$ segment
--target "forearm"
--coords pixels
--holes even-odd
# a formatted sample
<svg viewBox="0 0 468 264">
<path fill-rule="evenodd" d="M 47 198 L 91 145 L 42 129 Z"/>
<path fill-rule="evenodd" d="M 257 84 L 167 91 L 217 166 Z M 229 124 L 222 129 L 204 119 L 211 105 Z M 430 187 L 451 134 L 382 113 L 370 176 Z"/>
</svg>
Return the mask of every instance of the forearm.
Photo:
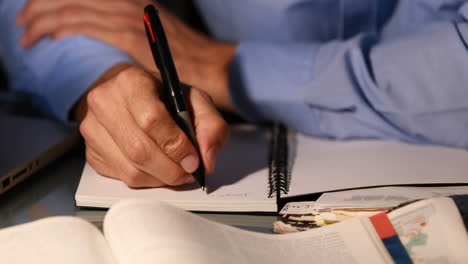
<svg viewBox="0 0 468 264">
<path fill-rule="evenodd" d="M 468 91 L 466 87 L 468 63 L 466 49 L 467 27 L 465 23 L 458 27 L 449 22 L 439 22 L 422 30 L 397 39 L 382 43 L 372 36 L 362 36 L 346 41 L 339 41 L 322 44 L 285 44 L 244 43 L 240 45 L 231 67 L 230 86 L 231 99 L 236 109 L 246 117 L 255 120 L 279 120 L 308 134 L 333 138 L 384 138 L 397 139 L 420 143 L 429 143 L 464 147 L 468 146 L 467 126 L 468 122 Z"/>
<path fill-rule="evenodd" d="M 111 78 L 120 72 L 126 69 L 132 65 L 131 63 L 120 63 L 115 65 L 108 70 L 97 79 L 86 92 L 80 98 L 74 106 L 73 106 L 71 114 L 74 121 L 81 122 L 85 118 L 88 106 L 87 105 L 87 94 L 94 88 L 98 86 Z"/>
<path fill-rule="evenodd" d="M 0 55 L 6 67 L 9 80 L 10 88 L 29 95 L 33 103 L 47 114 L 63 121 L 68 121 L 72 114 L 70 110 L 96 80 L 113 66 L 119 63 L 132 61 L 127 55 L 113 48 L 98 41 L 81 36 L 72 37 L 60 40 L 54 41 L 47 37 L 42 39 L 31 48 L 25 49 L 20 45 L 19 40 L 23 30 L 15 24 L 15 17 L 26 1 L 2 1 L 0 15 L 0 26 L 3 34 L 0 40 Z"/>
</svg>

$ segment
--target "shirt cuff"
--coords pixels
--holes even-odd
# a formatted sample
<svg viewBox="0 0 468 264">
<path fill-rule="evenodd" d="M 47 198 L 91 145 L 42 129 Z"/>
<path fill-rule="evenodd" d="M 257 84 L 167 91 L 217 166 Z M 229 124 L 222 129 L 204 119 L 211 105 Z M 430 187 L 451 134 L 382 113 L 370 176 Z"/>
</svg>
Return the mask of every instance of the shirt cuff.
<svg viewBox="0 0 468 264">
<path fill-rule="evenodd" d="M 12 83 L 14 89 L 31 94 L 32 103 L 47 114 L 58 120 L 69 123 L 72 109 L 77 102 L 87 91 L 93 84 L 98 79 L 107 71 L 115 65 L 121 63 L 132 63 L 135 61 L 125 53 L 113 47 L 99 41 L 82 36 L 74 36 L 74 37 L 53 41 L 47 38 L 42 40 L 36 45 L 22 54 L 24 58 L 21 63 L 17 63 L 16 69 L 14 70 L 17 74 Z M 42 62 L 47 60 L 47 64 Z"/>
<path fill-rule="evenodd" d="M 92 61 L 84 62 L 81 64 L 79 72 L 76 72 L 65 81 L 66 87 L 57 87 L 43 96 L 46 101 L 46 105 L 50 106 L 47 112 L 51 113 L 53 117 L 62 121 L 67 122 L 71 121 L 73 115 L 72 111 L 75 105 L 78 101 L 104 73 L 114 66 L 121 63 L 132 63 L 133 61 L 130 57 L 118 51 L 113 52 L 109 52 L 106 54 L 101 54 L 99 61 Z"/>
</svg>

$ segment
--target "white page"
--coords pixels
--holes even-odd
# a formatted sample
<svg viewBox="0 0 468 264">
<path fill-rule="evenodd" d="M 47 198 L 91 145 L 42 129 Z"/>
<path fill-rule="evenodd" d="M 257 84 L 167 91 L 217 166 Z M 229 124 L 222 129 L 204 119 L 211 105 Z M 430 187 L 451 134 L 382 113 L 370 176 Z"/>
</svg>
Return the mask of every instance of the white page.
<svg viewBox="0 0 468 264">
<path fill-rule="evenodd" d="M 296 149 L 294 162 L 291 173 L 291 179 L 289 196 L 344 189 L 372 186 L 411 184 L 454 183 L 468 183 L 468 151 L 464 150 L 437 146 L 429 146 L 413 145 L 400 142 L 373 140 L 338 141 L 319 139 L 297 134 L 297 144 L 291 151 Z"/>
<path fill-rule="evenodd" d="M 383 187 L 375 188 L 359 189 L 344 191 L 324 193 L 317 200 L 315 204 L 315 208 L 369 208 L 373 207 L 377 208 L 381 208 L 385 207 L 389 208 L 397 206 L 400 204 L 420 199 L 426 199 L 436 197 L 453 195 L 468 194 L 468 186 L 427 187 L 411 187 L 393 186 L 391 187 Z"/>
<path fill-rule="evenodd" d="M 357 218 L 341 223 L 317 229 L 299 233 L 283 235 L 257 233 L 243 230 L 213 222 L 196 215 L 165 204 L 147 200 L 145 201 L 125 201 L 116 205 L 107 214 L 104 223 L 104 232 L 109 243 L 120 264 L 147 263 L 217 263 L 266 263 L 273 264 L 296 263 L 392 263 L 389 256 L 375 232 L 369 229 L 370 223 L 368 218 Z"/>
<path fill-rule="evenodd" d="M 199 211 L 276 211 L 276 200 L 268 197 L 268 173 L 267 162 L 269 143 L 269 133 L 260 130 L 253 126 L 241 126 L 231 131 L 231 139 L 222 150 L 219 156 L 215 173 L 205 177 L 209 193 L 208 195 L 195 184 L 178 187 L 145 189 L 132 189 L 126 186 L 123 182 L 98 175 L 93 168 L 86 163 L 76 195 L 77 206 L 108 207 L 121 199 L 132 198 L 150 198 L 162 200 L 188 210 Z"/>
<path fill-rule="evenodd" d="M 110 249 L 101 232 L 95 227 L 89 223 L 81 219 L 74 217 L 53 217 L 1 230 L 0 231 L 0 263 L 17 264 L 45 263 L 50 264 L 61 264 L 65 263 L 70 264 L 110 264 L 115 263 Z"/>
<path fill-rule="evenodd" d="M 455 204 L 451 198 L 444 197 L 419 201 L 398 209 L 392 212 L 388 215 L 402 242 L 414 263 L 467 263 L 468 257 L 468 236 L 461 217 Z"/>
</svg>

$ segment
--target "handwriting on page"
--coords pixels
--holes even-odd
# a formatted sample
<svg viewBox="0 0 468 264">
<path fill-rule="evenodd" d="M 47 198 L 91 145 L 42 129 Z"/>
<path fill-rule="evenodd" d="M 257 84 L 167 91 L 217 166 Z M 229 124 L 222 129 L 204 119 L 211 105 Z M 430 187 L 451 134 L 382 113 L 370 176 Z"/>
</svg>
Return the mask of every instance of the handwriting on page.
<svg viewBox="0 0 468 264">
<path fill-rule="evenodd" d="M 243 193 L 230 193 L 214 194 L 211 196 L 215 197 L 248 197 L 252 194 L 250 193 L 247 192 Z"/>
<path fill-rule="evenodd" d="M 280 214 L 311 214 L 313 211 L 315 204 L 315 202 L 311 201 L 307 201 L 303 202 L 292 202 L 288 203 L 281 209 Z"/>
</svg>

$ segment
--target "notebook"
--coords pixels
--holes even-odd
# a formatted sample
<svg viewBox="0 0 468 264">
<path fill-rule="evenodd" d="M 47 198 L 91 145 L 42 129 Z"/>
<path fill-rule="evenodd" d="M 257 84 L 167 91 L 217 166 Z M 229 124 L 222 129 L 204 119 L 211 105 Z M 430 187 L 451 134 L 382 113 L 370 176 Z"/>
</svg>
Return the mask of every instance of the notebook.
<svg viewBox="0 0 468 264">
<path fill-rule="evenodd" d="M 337 141 L 311 137 L 289 130 L 287 138 L 288 156 L 287 193 L 280 193 L 281 197 L 271 194 L 272 184 L 268 161 L 270 156 L 271 129 L 250 125 L 232 126 L 230 139 L 221 152 L 217 162 L 216 173 L 205 176 L 209 193 L 205 193 L 196 184 L 174 187 L 139 189 L 131 189 L 120 181 L 101 176 L 87 163 L 84 168 L 75 198 L 77 206 L 106 208 L 122 199 L 131 198 L 150 198 L 164 201 L 187 210 L 196 211 L 241 212 L 277 212 L 277 203 L 286 199 L 299 197 L 303 195 L 355 188 L 396 185 L 429 184 L 468 184 L 468 154 L 466 150 L 435 146 L 414 145 L 395 141 L 367 140 Z"/>
</svg>

